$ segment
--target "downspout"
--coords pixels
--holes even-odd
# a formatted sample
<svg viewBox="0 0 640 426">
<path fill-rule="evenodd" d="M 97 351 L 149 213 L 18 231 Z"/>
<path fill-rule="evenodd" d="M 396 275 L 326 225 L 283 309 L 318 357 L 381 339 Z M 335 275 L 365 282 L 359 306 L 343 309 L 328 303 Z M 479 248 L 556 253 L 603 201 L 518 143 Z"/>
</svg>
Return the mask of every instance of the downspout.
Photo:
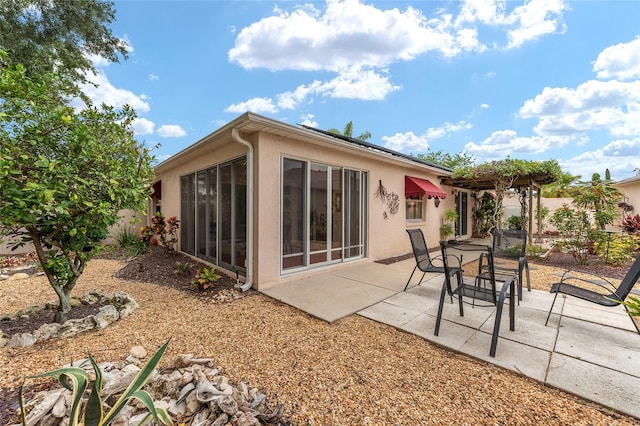
<svg viewBox="0 0 640 426">
<path fill-rule="evenodd" d="M 253 259 L 254 233 L 254 172 L 254 152 L 253 145 L 241 137 L 237 128 L 233 128 L 231 133 L 233 140 L 247 147 L 247 234 L 247 243 L 246 270 L 246 282 L 240 288 L 244 293 L 252 287 L 253 283 L 254 263 Z"/>
</svg>

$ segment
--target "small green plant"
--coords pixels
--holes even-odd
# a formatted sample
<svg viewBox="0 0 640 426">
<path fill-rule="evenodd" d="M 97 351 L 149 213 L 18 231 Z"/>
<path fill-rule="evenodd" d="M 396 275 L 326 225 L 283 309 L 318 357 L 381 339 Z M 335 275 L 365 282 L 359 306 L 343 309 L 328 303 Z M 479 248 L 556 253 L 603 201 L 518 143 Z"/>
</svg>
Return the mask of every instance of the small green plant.
<svg viewBox="0 0 640 426">
<path fill-rule="evenodd" d="M 92 356 L 88 357 L 95 374 L 95 379 L 92 385 L 90 394 L 85 403 L 83 422 L 79 420 L 84 394 L 90 383 L 89 374 L 82 368 L 73 366 L 51 371 L 35 376 L 27 377 L 32 378 L 54 377 L 63 387 L 72 392 L 69 419 L 69 426 L 85 425 L 102 426 L 109 425 L 130 400 L 136 399 L 145 405 L 149 413 L 138 425 L 144 424 L 152 418 L 158 424 L 173 425 L 173 422 L 165 408 L 157 407 L 156 408 L 150 395 L 142 389 L 149 379 L 169 344 L 168 340 L 149 360 L 135 377 L 120 397 L 111 407 L 108 413 L 104 413 L 104 406 L 102 393 L 102 373 Z M 20 389 L 20 403 L 23 422 L 26 425 L 26 412 L 24 402 L 24 383 Z"/>
<path fill-rule="evenodd" d="M 506 221 L 507 228 L 510 230 L 522 230 L 523 228 L 524 223 L 522 218 L 523 217 L 514 215 L 515 216 L 510 216 Z"/>
<path fill-rule="evenodd" d="M 458 218 L 458 215 L 455 209 L 449 209 L 444 212 L 443 219 L 443 225 L 439 228 L 441 240 L 446 240 L 450 236 L 454 235 L 455 229 L 454 225 Z"/>
<path fill-rule="evenodd" d="M 153 229 L 149 226 L 144 226 L 139 229 L 139 236 L 142 242 L 149 244 L 155 233 L 154 233 Z"/>
<path fill-rule="evenodd" d="M 191 282 L 195 285 L 202 291 L 205 291 L 213 287 L 215 283 L 221 276 L 216 273 L 215 268 L 211 268 L 203 267 L 196 272 L 195 279 Z"/>
<path fill-rule="evenodd" d="M 148 249 L 148 244 L 142 240 L 140 234 L 136 232 L 129 227 L 122 228 L 120 227 L 116 233 L 114 237 L 116 242 L 116 246 L 120 249 L 126 250 L 130 254 L 133 256 L 136 256 L 146 252 Z"/>
<path fill-rule="evenodd" d="M 192 265 L 190 263 L 186 262 L 178 262 L 180 261 L 176 262 L 176 269 L 175 273 L 180 276 L 184 276 L 190 273 Z"/>
<path fill-rule="evenodd" d="M 517 258 L 520 257 L 522 250 L 521 246 L 520 246 L 514 245 L 516 246 L 509 246 L 504 248 L 503 252 L 505 256 L 509 257 L 513 257 Z"/>
<path fill-rule="evenodd" d="M 629 296 L 626 300 L 621 303 L 626 306 L 628 309 L 631 316 L 640 316 L 640 298 L 633 296 Z"/>
<path fill-rule="evenodd" d="M 537 244 L 528 244 L 527 247 L 526 251 L 527 257 L 534 259 L 540 260 L 543 259 L 543 255 L 545 254 L 547 250 L 543 247 Z"/>
<path fill-rule="evenodd" d="M 118 229 L 114 236 L 116 243 L 119 248 L 127 248 L 135 244 L 139 241 L 139 237 L 136 232 L 127 226 L 128 227 L 118 227 Z"/>
</svg>

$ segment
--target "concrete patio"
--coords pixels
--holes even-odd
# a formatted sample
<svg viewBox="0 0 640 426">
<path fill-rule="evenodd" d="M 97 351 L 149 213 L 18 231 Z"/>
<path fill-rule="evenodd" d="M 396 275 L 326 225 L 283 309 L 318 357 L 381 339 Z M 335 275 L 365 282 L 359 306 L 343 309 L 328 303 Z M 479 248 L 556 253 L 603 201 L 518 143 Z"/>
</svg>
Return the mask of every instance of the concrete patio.
<svg viewBox="0 0 640 426">
<path fill-rule="evenodd" d="M 570 297 L 558 297 L 548 327 L 544 325 L 553 294 L 536 290 L 525 292 L 522 302 L 516 307 L 515 331 L 509 331 L 508 310 L 504 310 L 495 358 L 488 356 L 496 308 L 465 305 L 464 317 L 459 316 L 458 304 L 446 301 L 439 336 L 433 334 L 443 276 L 434 274 L 425 278 L 421 285 L 410 287 L 406 292 L 402 291 L 416 261 L 412 259 L 390 265 L 374 263 L 357 263 L 352 266 L 276 286 L 262 293 L 331 323 L 354 313 L 422 337 L 431 342 L 514 371 L 544 383 L 640 419 L 640 338 L 623 307 L 606 308 Z M 535 280 L 535 265 L 530 272 Z M 420 277 L 414 276 L 414 284 Z"/>
</svg>

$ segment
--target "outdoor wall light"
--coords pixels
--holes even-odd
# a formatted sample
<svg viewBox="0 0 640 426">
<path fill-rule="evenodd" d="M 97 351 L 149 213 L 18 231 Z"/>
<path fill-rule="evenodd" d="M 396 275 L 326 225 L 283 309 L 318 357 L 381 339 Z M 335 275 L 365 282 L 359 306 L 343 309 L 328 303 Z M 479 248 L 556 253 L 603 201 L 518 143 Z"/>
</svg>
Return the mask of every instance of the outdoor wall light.
<svg viewBox="0 0 640 426">
<path fill-rule="evenodd" d="M 434 200 L 434 204 L 437 209 L 440 204 L 440 200 L 439 198 L 435 198 Z"/>
</svg>

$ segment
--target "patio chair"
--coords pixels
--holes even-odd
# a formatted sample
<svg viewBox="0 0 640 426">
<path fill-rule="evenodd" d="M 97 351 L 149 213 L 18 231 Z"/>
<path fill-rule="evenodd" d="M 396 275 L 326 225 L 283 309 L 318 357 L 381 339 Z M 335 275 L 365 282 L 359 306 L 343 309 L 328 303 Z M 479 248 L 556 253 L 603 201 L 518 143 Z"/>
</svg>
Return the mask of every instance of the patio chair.
<svg viewBox="0 0 640 426">
<path fill-rule="evenodd" d="M 409 235 L 416 264 L 407 282 L 403 291 L 406 291 L 416 270 L 420 270 L 423 274 L 418 284 L 419 286 L 427 272 L 445 274 L 445 270 L 444 266 L 435 266 L 433 263 L 434 260 L 443 260 L 438 256 L 431 258 L 425 240 L 424 235 L 421 229 L 408 229 L 406 231 Z M 451 268 L 450 273 L 455 274 L 457 269 Z"/>
<path fill-rule="evenodd" d="M 497 275 L 511 275 L 517 272 L 518 301 L 522 301 L 522 294 L 523 278 L 526 277 L 528 291 L 531 291 L 529 265 L 526 257 L 527 235 L 527 231 L 523 230 L 516 230 L 494 229 L 493 233 L 492 242 L 494 261 L 494 270 Z M 479 273 L 488 271 L 488 263 L 486 260 L 486 255 L 480 256 Z M 517 259 L 518 264 L 517 268 L 509 264 L 508 260 L 514 261 Z"/>
<path fill-rule="evenodd" d="M 445 272 L 445 281 L 442 287 L 437 314 L 434 332 L 435 337 L 439 335 L 440 327 L 444 309 L 444 300 L 447 292 L 458 299 L 460 316 L 464 316 L 463 307 L 463 297 L 472 298 L 472 306 L 477 306 L 476 299 L 488 303 L 482 306 L 496 306 L 496 311 L 489 355 L 495 358 L 503 309 L 505 301 L 509 299 L 509 314 L 510 320 L 509 327 L 511 331 L 515 330 L 515 291 L 516 272 L 512 272 L 511 276 L 505 275 L 499 277 L 495 275 L 493 265 L 493 255 L 491 246 L 472 244 L 464 244 L 454 247 L 458 250 L 476 252 L 482 250 L 487 251 L 480 254 L 485 256 L 488 263 L 488 272 L 481 272 L 475 277 L 474 284 L 465 284 L 461 267 L 454 267 L 451 272 L 448 259 L 454 258 L 461 265 L 461 258 L 451 254 L 447 254 L 447 250 L 450 246 L 446 241 L 440 242 Z M 451 279 L 455 275 L 457 284 L 454 286 Z M 496 285 L 499 281 L 502 285 L 499 290 Z M 488 281 L 489 287 L 484 286 Z"/>
<path fill-rule="evenodd" d="M 631 267 L 617 287 L 605 278 L 597 275 L 581 272 L 582 276 L 574 276 L 570 275 L 572 271 L 568 271 L 563 274 L 560 282 L 552 285 L 550 292 L 555 294 L 545 325 L 546 326 L 548 322 L 558 294 L 563 294 L 573 296 L 602 306 L 611 307 L 620 305 L 627 297 L 640 277 L 640 256 L 639 254 Z M 640 334 L 640 330 L 631 315 L 627 306 L 624 305 L 626 311 L 629 315 L 638 333 Z M 599 287 L 603 292 L 594 291 L 590 289 L 584 288 L 585 284 Z M 570 281 L 576 284 L 569 284 Z"/>
</svg>

